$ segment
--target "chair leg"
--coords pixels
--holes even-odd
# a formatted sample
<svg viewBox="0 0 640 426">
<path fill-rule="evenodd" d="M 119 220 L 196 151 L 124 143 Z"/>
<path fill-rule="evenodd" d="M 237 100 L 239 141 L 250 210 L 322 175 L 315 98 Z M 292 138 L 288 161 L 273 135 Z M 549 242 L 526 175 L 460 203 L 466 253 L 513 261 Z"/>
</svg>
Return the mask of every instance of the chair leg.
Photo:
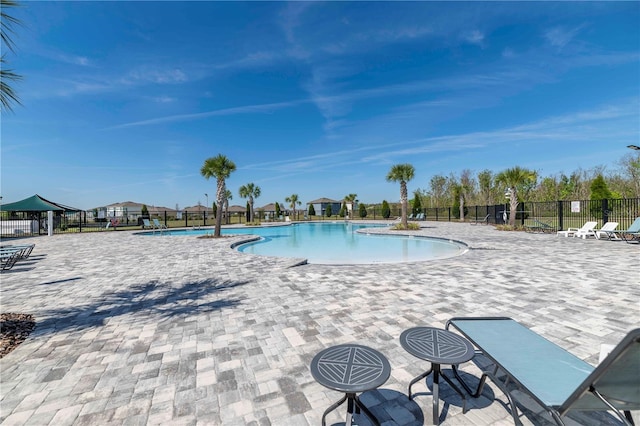
<svg viewBox="0 0 640 426">
<path fill-rule="evenodd" d="M 416 383 L 422 379 L 428 376 L 433 370 L 433 365 L 429 370 L 413 379 L 410 383 L 408 389 L 408 395 L 409 399 L 412 399 L 411 387 Z"/>
<path fill-rule="evenodd" d="M 325 419 L 328 413 L 329 413 L 337 408 L 347 400 L 347 395 L 345 394 L 340 400 L 333 404 L 329 407 L 325 411 L 322 417 L 322 426 L 326 426 L 326 421 Z"/>
<path fill-rule="evenodd" d="M 480 396 L 483 390 L 485 384 L 487 376 L 486 372 L 482 374 L 480 381 L 475 392 L 472 392 L 471 390 L 459 374 L 457 370 L 457 366 L 453 365 L 452 368 L 454 374 L 457 379 L 467 392 L 468 394 L 474 398 L 476 398 Z"/>
<path fill-rule="evenodd" d="M 375 426 L 380 426 L 380 424 L 376 417 L 372 414 L 370 410 L 363 404 L 357 396 L 355 396 L 353 400 L 356 406 L 357 407 L 362 410 L 362 411 L 372 422 Z"/>
<path fill-rule="evenodd" d="M 442 378 L 447 382 L 462 399 L 462 414 L 466 413 L 466 398 L 463 392 L 453 383 L 449 377 L 448 377 L 443 373 L 441 373 Z"/>
</svg>

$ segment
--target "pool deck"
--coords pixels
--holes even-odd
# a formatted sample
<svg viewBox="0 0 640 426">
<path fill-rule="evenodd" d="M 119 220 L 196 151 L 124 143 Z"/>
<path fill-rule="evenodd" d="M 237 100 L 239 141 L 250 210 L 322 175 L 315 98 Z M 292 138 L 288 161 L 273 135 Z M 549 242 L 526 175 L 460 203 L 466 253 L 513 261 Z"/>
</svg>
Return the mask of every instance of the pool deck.
<svg viewBox="0 0 640 426">
<path fill-rule="evenodd" d="M 422 221 L 418 234 L 464 241 L 470 248 L 463 256 L 429 262 L 386 265 L 307 265 L 289 267 L 298 261 L 238 253 L 229 246 L 247 236 L 210 239 L 187 237 L 140 237 L 124 231 L 99 232 L 28 239 L 36 245 L 31 257 L 1 275 L 1 312 L 33 313 L 38 326 L 23 344 L 0 361 L 0 422 L 4 425 L 132 425 L 136 424 L 217 425 L 319 425 L 324 410 L 342 395 L 315 383 L 308 366 L 316 353 L 332 345 L 355 342 L 376 348 L 388 357 L 392 368 L 391 377 L 379 390 L 363 394 L 362 399 L 386 426 L 431 424 L 431 390 L 422 382 L 412 387 L 417 396 L 411 401 L 406 396 L 408 382 L 429 366 L 405 352 L 398 343 L 402 330 L 419 325 L 442 327 L 453 316 L 511 316 L 592 365 L 597 364 L 602 344 L 616 344 L 630 330 L 640 326 L 640 245 L 496 230 L 491 226 Z M 445 384 L 441 384 L 441 420 L 444 425 L 513 425 L 505 396 L 490 380 L 482 397 L 469 401 L 470 410 L 463 414 L 459 398 Z M 548 415 L 525 396 L 518 395 L 525 411 L 519 418 L 526 425 L 550 424 Z M 621 424 L 608 413 L 571 413 L 567 425 Z M 328 415 L 328 424 L 344 423 L 345 406 Z M 461 365 L 464 376 L 473 380 L 479 371 L 474 363 Z M 361 418 L 357 425 L 370 424 Z"/>
</svg>

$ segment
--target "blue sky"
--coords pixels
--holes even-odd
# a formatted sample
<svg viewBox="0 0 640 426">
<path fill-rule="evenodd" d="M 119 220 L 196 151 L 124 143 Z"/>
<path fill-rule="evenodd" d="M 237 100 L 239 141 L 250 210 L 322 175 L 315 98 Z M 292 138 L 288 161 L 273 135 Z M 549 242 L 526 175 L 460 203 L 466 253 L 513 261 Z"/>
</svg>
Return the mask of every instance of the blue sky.
<svg viewBox="0 0 640 426">
<path fill-rule="evenodd" d="M 489 169 L 496 172 L 518 165 L 537 170 L 544 176 L 601 166 L 614 171 L 618 162 L 640 138 L 640 2 L 489 2 L 485 3 L 383 2 L 27 2 L 12 13 L 24 22 L 14 36 L 18 51 L 7 55 L 11 67 L 25 78 L 15 86 L 23 104 L 2 115 L 1 186 L 3 202 L 13 202 L 37 193 L 54 201 L 86 209 L 128 200 L 180 209 L 214 200 L 215 182 L 199 175 L 204 159 L 224 153 L 238 166 L 227 182 L 235 204 L 246 204 L 238 195 L 239 186 L 252 182 L 263 190 L 255 205 L 279 201 L 296 192 L 303 204 L 321 196 L 337 199 L 354 192 L 363 203 L 399 200 L 399 185 L 384 180 L 392 164 L 412 163 L 417 171 L 408 189 L 427 188 L 432 175 Z"/>
</svg>

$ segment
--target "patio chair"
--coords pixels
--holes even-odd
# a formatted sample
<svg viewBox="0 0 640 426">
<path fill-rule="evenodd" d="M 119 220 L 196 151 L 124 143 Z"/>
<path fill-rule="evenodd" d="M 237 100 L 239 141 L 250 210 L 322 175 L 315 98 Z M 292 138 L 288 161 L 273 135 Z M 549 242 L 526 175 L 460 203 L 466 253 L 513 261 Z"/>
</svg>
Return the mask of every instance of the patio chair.
<svg viewBox="0 0 640 426">
<path fill-rule="evenodd" d="M 594 229 L 598 223 L 594 221 L 589 221 L 584 224 L 581 228 L 574 228 L 570 227 L 566 230 L 561 231 L 557 231 L 557 235 L 562 235 L 566 237 L 573 236 L 577 233 L 584 238 L 586 238 L 586 234 L 590 232 L 593 233 Z"/>
<path fill-rule="evenodd" d="M 618 239 L 622 238 L 625 242 L 630 243 L 634 241 L 640 242 L 640 217 L 637 217 L 629 228 L 625 230 L 619 230 L 607 231 L 608 234 L 614 234 L 609 238 L 612 239 L 615 237 Z"/>
<path fill-rule="evenodd" d="M 482 219 L 476 219 L 469 223 L 472 225 L 483 224 L 487 225 L 489 224 L 489 220 L 490 214 L 488 214 Z"/>
<path fill-rule="evenodd" d="M 453 318 L 447 322 L 446 329 L 451 326 L 471 341 L 478 351 L 492 362 L 492 371 L 484 372 L 474 396 L 480 395 L 487 377 L 502 390 L 508 399 L 515 424 L 519 424 L 517 408 L 508 386 L 511 382 L 547 410 L 558 425 L 564 425 L 562 418 L 571 410 L 586 411 L 612 411 L 626 425 L 633 424 L 630 411 L 640 409 L 640 328 L 630 331 L 599 365 L 595 368 L 511 318 L 503 317 L 476 317 L 472 318 Z M 472 394 L 465 382 L 460 381 L 468 392 Z"/>
<path fill-rule="evenodd" d="M 20 258 L 19 250 L 13 250 L 5 249 L 0 251 L 0 269 L 2 271 L 11 269 Z"/>
<path fill-rule="evenodd" d="M 524 228 L 526 232 L 537 233 L 550 233 L 557 232 L 555 228 L 549 224 L 541 221 L 535 218 L 532 225 L 525 225 Z"/>
<path fill-rule="evenodd" d="M 154 228 L 161 230 L 163 230 L 168 229 L 166 225 L 161 223 L 160 222 L 157 218 L 153 218 L 155 219 L 152 219 L 154 226 Z"/>
<path fill-rule="evenodd" d="M 594 230 L 595 235 L 596 239 L 600 239 L 604 237 L 608 239 L 615 239 L 620 240 L 621 238 L 610 232 L 615 230 L 619 224 L 618 222 L 606 222 L 600 229 Z"/>
<path fill-rule="evenodd" d="M 25 244 L 23 245 L 4 245 L 0 247 L 0 251 L 5 252 L 18 251 L 18 258 L 25 259 L 29 257 L 35 246 L 35 244 Z"/>
<path fill-rule="evenodd" d="M 142 219 L 143 225 L 143 229 L 148 229 L 146 228 L 153 229 L 154 227 L 155 226 L 151 224 L 149 219 Z"/>
</svg>

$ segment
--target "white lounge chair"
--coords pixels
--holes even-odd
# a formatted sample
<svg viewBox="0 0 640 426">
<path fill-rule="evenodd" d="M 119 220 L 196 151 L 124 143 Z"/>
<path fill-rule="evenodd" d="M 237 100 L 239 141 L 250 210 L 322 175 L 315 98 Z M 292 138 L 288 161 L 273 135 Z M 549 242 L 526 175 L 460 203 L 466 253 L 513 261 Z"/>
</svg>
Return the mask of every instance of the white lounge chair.
<svg viewBox="0 0 640 426">
<path fill-rule="evenodd" d="M 579 236 L 583 238 L 587 237 L 590 231 L 590 235 L 594 235 L 594 229 L 598 223 L 594 221 L 590 221 L 585 223 L 581 228 L 574 228 L 570 227 L 566 230 L 561 231 L 557 231 L 557 235 L 562 235 L 566 237 L 573 236 Z"/>
<path fill-rule="evenodd" d="M 601 239 L 599 238 L 605 237 L 608 239 L 615 239 L 619 240 L 621 238 L 611 231 L 615 230 L 619 224 L 618 222 L 606 222 L 600 229 L 594 230 L 595 235 L 596 239 Z"/>
</svg>

